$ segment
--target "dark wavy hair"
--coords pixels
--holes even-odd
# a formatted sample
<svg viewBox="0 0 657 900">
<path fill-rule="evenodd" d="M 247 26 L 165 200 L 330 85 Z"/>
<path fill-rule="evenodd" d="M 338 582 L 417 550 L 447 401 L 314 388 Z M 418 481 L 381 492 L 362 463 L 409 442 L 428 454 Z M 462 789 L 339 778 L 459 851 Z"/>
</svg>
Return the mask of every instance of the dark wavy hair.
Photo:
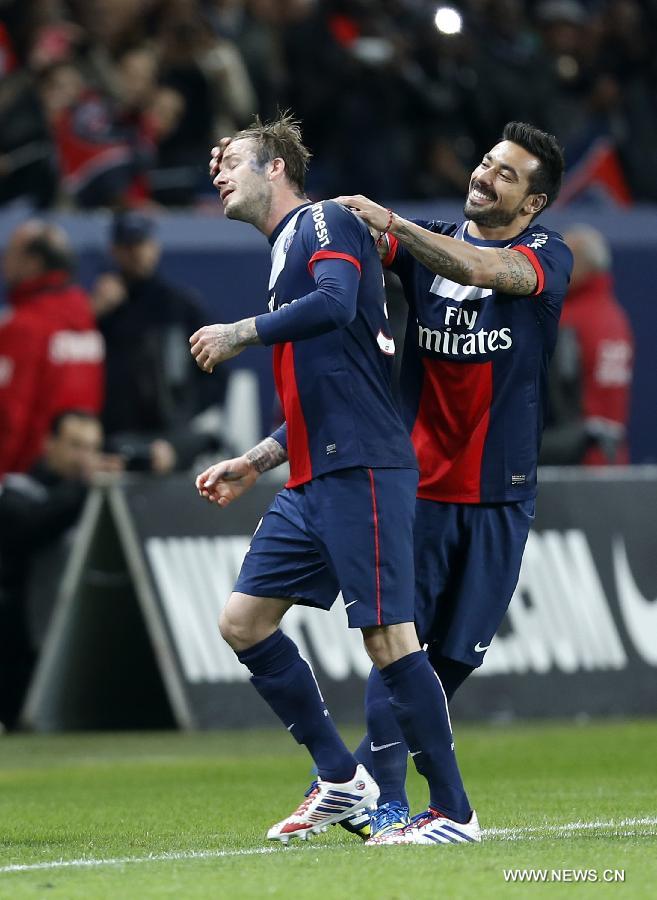
<svg viewBox="0 0 657 900">
<path fill-rule="evenodd" d="M 563 152 L 555 136 L 540 130 L 532 125 L 520 122 L 508 122 L 504 129 L 502 139 L 510 141 L 520 146 L 539 160 L 541 165 L 532 173 L 529 184 L 529 193 L 545 194 L 547 198 L 546 209 L 557 197 L 561 186 L 564 169 L 564 159 Z"/>
</svg>

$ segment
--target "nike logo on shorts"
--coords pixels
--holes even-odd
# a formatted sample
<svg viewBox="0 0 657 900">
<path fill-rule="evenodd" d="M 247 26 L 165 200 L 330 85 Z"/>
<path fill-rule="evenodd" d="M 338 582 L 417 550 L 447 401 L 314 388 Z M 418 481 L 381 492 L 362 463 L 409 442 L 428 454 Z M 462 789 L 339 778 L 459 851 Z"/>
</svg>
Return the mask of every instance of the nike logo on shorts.
<svg viewBox="0 0 657 900">
<path fill-rule="evenodd" d="M 345 610 L 346 609 L 355 604 L 359 600 L 354 600 L 344 605 Z"/>
<path fill-rule="evenodd" d="M 483 652 L 490 648 L 491 645 L 483 646 L 478 641 L 474 648 L 475 652 L 479 652 L 477 653 Z"/>
</svg>

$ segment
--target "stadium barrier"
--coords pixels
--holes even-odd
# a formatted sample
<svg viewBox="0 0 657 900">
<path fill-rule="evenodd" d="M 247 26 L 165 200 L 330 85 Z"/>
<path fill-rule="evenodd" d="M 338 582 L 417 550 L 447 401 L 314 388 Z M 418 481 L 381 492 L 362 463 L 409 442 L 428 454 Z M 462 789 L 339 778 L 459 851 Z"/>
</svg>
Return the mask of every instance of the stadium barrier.
<svg viewBox="0 0 657 900">
<path fill-rule="evenodd" d="M 61 583 L 55 609 L 23 715 L 24 726 L 39 730 L 174 726 L 190 729 L 273 725 L 275 719 L 248 683 L 248 673 L 217 634 L 217 616 L 233 585 L 252 533 L 278 485 L 260 482 L 227 513 L 198 500 L 190 478 L 179 476 L 166 480 L 144 478 L 95 489 L 90 496 Z M 593 471 L 578 469 L 543 469 L 535 526 L 530 535 L 517 588 L 507 616 L 480 669 L 453 700 L 456 718 L 499 719 L 552 716 L 654 714 L 657 710 L 657 576 L 654 511 L 657 507 L 657 466 Z M 342 602 L 337 602 L 330 614 L 298 606 L 286 616 L 285 628 L 314 668 L 326 699 L 339 722 L 362 722 L 363 689 L 369 666 L 358 631 L 348 631 Z"/>
</svg>

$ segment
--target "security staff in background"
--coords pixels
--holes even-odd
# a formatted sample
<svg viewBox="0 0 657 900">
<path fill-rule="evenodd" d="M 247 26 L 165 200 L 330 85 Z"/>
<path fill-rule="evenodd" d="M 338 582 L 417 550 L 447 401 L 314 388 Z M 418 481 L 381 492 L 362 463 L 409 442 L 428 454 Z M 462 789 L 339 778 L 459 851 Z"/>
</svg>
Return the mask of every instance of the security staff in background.
<svg viewBox="0 0 657 900">
<path fill-rule="evenodd" d="M 163 474 L 175 470 L 186 470 L 198 455 L 218 448 L 221 444 L 217 432 L 193 424 L 192 420 L 205 410 L 223 401 L 224 381 L 210 386 L 189 356 L 187 337 L 205 323 L 207 316 L 197 298 L 190 292 L 168 281 L 157 271 L 162 249 L 155 236 L 155 221 L 137 212 L 125 212 L 113 219 L 111 252 L 116 269 L 100 275 L 92 290 L 93 307 L 106 343 L 107 375 L 106 400 L 102 415 L 108 448 L 124 457 L 127 469 L 138 469 Z"/>
</svg>

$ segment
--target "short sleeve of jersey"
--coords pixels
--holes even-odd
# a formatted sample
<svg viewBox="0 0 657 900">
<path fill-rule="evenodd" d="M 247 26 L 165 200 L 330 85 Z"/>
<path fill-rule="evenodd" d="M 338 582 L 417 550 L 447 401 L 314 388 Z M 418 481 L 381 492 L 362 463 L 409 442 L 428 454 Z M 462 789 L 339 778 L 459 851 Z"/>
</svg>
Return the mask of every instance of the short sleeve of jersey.
<svg viewBox="0 0 657 900">
<path fill-rule="evenodd" d="M 547 230 L 536 229 L 521 236 L 517 243 L 510 248 L 523 253 L 530 261 L 537 275 L 537 286 L 533 294 L 534 296 L 545 295 L 545 297 L 562 296 L 566 293 L 572 270 L 573 262 L 572 253 L 561 237 L 557 233 Z"/>
<path fill-rule="evenodd" d="M 414 256 L 391 234 L 389 240 L 390 249 L 388 254 L 383 260 L 383 267 L 398 275 L 403 281 L 406 275 L 410 275 L 410 270 L 416 262 Z M 410 219 L 412 223 L 433 233 L 447 235 L 452 235 L 456 232 L 458 225 L 436 220 L 429 221 L 416 219 Z"/>
<path fill-rule="evenodd" d="M 308 256 L 308 266 L 311 272 L 315 263 L 320 260 L 335 258 L 351 262 L 360 273 L 364 242 L 369 239 L 369 233 L 363 223 L 359 221 L 353 213 L 333 201 L 323 201 L 312 205 L 304 215 L 300 225 L 301 237 Z"/>
</svg>

